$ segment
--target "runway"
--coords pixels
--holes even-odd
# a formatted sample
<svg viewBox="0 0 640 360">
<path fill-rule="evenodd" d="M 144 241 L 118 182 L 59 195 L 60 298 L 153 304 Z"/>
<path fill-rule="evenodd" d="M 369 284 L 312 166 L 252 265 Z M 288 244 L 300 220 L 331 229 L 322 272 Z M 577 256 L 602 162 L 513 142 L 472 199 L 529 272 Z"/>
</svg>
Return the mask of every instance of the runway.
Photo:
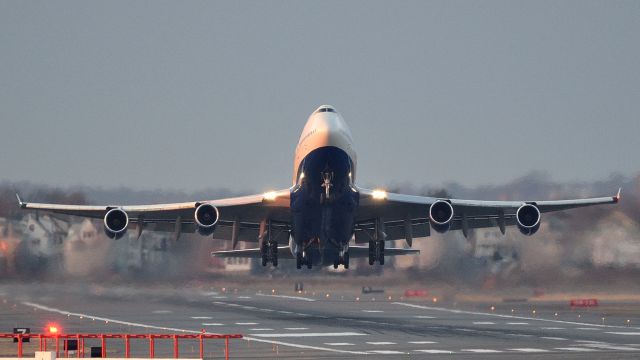
<svg viewBox="0 0 640 360">
<path fill-rule="evenodd" d="M 571 309 L 561 304 L 449 304 L 434 303 L 432 299 L 414 300 L 386 294 L 360 294 L 354 291 L 333 291 L 317 289 L 303 293 L 265 288 L 235 289 L 222 287 L 194 289 L 142 289 L 135 287 L 116 287 L 14 284 L 0 286 L 0 328 L 8 332 L 14 327 L 31 327 L 34 333 L 50 322 L 58 324 L 68 333 L 199 333 L 203 329 L 209 333 L 243 333 L 245 339 L 231 341 L 231 358 L 479 358 L 512 358 L 520 355 L 529 358 L 638 358 L 640 354 L 640 326 L 640 321 L 632 307 L 624 305 L 595 310 Z M 206 357 L 222 356 L 222 343 L 207 343 Z M 109 356 L 122 356 L 122 347 L 115 339 L 109 342 Z M 183 357 L 194 357 L 193 344 L 184 344 L 181 353 Z M 12 356 L 15 348 L 3 342 L 0 356 Z M 142 357 L 147 349 L 143 342 L 133 349 Z M 158 347 L 157 354 L 170 353 L 170 344 Z"/>
</svg>

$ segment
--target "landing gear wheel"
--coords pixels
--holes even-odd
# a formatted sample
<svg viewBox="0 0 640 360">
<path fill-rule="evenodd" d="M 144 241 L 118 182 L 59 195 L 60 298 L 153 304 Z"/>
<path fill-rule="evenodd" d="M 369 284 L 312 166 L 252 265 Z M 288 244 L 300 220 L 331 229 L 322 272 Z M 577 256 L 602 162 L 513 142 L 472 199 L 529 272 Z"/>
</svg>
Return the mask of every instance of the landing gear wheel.
<svg viewBox="0 0 640 360">
<path fill-rule="evenodd" d="M 343 257 L 343 265 L 345 269 L 349 269 L 349 254 L 350 253 L 346 252 Z"/>
<path fill-rule="evenodd" d="M 380 241 L 378 245 L 378 255 L 377 253 L 378 260 L 380 265 L 384 265 L 385 260 L 384 255 L 385 243 L 384 241 Z"/>
<path fill-rule="evenodd" d="M 297 255 L 296 253 L 296 267 L 297 269 L 301 269 L 303 264 L 303 259 L 302 254 L 298 253 Z"/>
<path fill-rule="evenodd" d="M 334 269 L 338 269 L 339 263 L 338 265 L 338 261 L 334 261 L 333 266 Z"/>
<path fill-rule="evenodd" d="M 306 258 L 308 259 L 305 260 L 307 267 L 307 269 L 312 269 L 312 263 L 311 259 Z"/>
</svg>

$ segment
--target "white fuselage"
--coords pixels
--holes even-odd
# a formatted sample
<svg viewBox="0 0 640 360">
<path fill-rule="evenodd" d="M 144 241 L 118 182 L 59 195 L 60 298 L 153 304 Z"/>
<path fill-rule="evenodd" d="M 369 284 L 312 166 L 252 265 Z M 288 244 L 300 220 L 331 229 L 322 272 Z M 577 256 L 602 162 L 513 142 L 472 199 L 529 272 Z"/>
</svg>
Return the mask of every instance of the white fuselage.
<svg viewBox="0 0 640 360">
<path fill-rule="evenodd" d="M 293 184 L 295 185 L 299 179 L 299 171 L 301 163 L 308 154 L 317 149 L 330 146 L 338 148 L 344 151 L 351 159 L 353 163 L 352 168 L 352 181 L 355 181 L 357 159 L 350 130 L 339 113 L 332 107 L 328 105 L 323 105 L 311 114 L 304 127 L 295 151 L 293 175 Z M 324 109 L 330 109 L 330 111 L 321 111 Z"/>
</svg>

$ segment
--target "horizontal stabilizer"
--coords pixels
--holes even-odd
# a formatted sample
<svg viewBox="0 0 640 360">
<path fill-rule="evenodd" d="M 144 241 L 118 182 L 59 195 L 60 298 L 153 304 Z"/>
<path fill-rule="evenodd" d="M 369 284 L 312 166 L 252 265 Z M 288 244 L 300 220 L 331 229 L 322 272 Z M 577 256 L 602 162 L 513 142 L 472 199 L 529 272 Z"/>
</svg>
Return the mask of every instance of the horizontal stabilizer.
<svg viewBox="0 0 640 360">
<path fill-rule="evenodd" d="M 261 253 L 259 248 L 253 248 L 249 249 L 230 250 L 220 251 L 215 251 L 211 253 L 211 256 L 225 258 L 261 258 Z M 349 246 L 349 254 L 351 258 L 368 258 L 369 250 L 368 246 Z M 421 253 L 416 249 L 396 248 L 385 248 L 385 256 L 408 255 Z M 281 259 L 295 259 L 291 253 L 288 246 L 280 246 L 278 249 L 278 257 Z"/>
<path fill-rule="evenodd" d="M 259 248 L 252 248 L 250 249 L 243 249 L 233 250 L 217 251 L 211 252 L 211 256 L 215 257 L 228 258 L 261 258 L 261 252 Z M 283 259 L 295 259 L 292 255 L 290 249 L 289 251 L 289 246 L 278 246 L 278 258 Z"/>
</svg>

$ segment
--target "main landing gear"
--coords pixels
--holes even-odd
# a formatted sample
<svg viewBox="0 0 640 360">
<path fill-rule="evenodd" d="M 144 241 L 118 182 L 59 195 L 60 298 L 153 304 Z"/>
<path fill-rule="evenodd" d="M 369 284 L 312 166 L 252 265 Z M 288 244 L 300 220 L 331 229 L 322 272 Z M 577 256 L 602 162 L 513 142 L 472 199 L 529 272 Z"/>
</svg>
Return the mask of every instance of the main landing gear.
<svg viewBox="0 0 640 360">
<path fill-rule="evenodd" d="M 278 266 L 278 243 L 275 241 L 263 242 L 261 249 L 262 261 L 262 266 L 266 266 L 268 263 L 272 263 L 273 266 L 276 267 Z"/>
<path fill-rule="evenodd" d="M 378 261 L 380 265 L 384 265 L 385 260 L 384 257 L 385 241 L 377 241 L 371 240 L 373 241 L 369 241 L 369 265 L 374 265 L 375 262 Z"/>
<path fill-rule="evenodd" d="M 344 254 L 340 256 L 334 261 L 333 265 L 334 269 L 336 269 L 340 266 L 338 265 L 343 265 L 345 269 L 348 269 L 349 267 L 349 254 L 350 253 L 346 252 Z"/>
</svg>

